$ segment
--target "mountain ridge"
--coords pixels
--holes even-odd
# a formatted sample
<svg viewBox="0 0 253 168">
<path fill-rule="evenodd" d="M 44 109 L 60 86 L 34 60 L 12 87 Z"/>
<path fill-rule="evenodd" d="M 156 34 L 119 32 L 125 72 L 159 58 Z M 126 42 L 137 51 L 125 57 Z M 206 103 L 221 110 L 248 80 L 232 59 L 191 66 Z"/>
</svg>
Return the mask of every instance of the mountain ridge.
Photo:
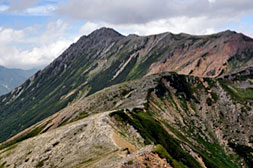
<svg viewBox="0 0 253 168">
<path fill-rule="evenodd" d="M 0 167 L 56 167 L 112 167 L 131 168 L 140 166 L 157 168 L 161 167 L 182 168 L 189 167 L 218 168 L 237 168 L 241 167 L 250 168 L 253 163 L 252 157 L 253 149 L 252 139 L 253 103 L 253 39 L 238 33 L 230 31 L 204 36 L 195 36 L 184 34 L 161 33 L 157 35 L 143 36 L 130 35 L 124 36 L 109 28 L 102 28 L 82 37 L 45 68 L 32 76 L 25 83 L 6 95 L 0 97 Z"/>
<path fill-rule="evenodd" d="M 169 71 L 174 71 L 180 74 L 189 74 L 195 76 L 204 76 L 215 77 L 224 73 L 224 75 L 231 73 L 235 70 L 239 70 L 252 65 L 252 48 L 253 44 L 252 39 L 245 38 L 241 35 L 233 32 L 225 32 L 203 37 L 179 35 L 168 33 L 163 33 L 158 35 L 144 36 L 123 36 L 111 29 L 103 28 L 93 32 L 87 36 L 82 36 L 77 42 L 73 44 L 56 59 L 43 70 L 38 72 L 22 85 L 8 94 L 0 98 L 0 128 L 5 131 L 0 133 L 0 141 L 5 140 L 20 131 L 55 113 L 68 105 L 68 103 L 79 97 L 84 97 L 92 94 L 106 87 L 126 81 L 140 78 L 151 74 Z M 23 113 L 25 118 L 18 118 L 19 113 Z M 237 45 L 237 49 L 232 47 Z M 15 127 L 19 124 L 19 128 Z M 4 120 L 8 117 L 9 120 Z"/>
</svg>

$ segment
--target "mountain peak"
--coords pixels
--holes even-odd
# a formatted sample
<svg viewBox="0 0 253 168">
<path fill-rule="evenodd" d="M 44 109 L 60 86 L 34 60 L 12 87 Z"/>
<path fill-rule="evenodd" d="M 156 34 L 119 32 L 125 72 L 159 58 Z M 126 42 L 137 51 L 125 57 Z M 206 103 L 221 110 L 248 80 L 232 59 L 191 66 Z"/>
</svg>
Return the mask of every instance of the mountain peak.
<svg viewBox="0 0 253 168">
<path fill-rule="evenodd" d="M 122 35 L 118 32 L 111 28 L 103 27 L 101 28 L 100 28 L 94 31 L 90 34 L 87 36 L 99 37 L 97 38 L 106 37 L 112 37 L 110 38 L 116 37 L 120 37 L 124 35 Z"/>
<path fill-rule="evenodd" d="M 233 31 L 228 29 L 228 30 L 223 31 L 217 34 L 219 34 L 225 36 L 229 36 L 237 34 L 239 34 L 235 31 Z"/>
<path fill-rule="evenodd" d="M 241 41 L 253 42 L 253 39 L 250 37 L 242 33 L 239 33 L 235 31 L 227 30 L 225 31 L 219 33 L 217 33 L 223 37 L 228 37 L 234 40 L 240 41 L 243 42 Z"/>
<path fill-rule="evenodd" d="M 228 29 L 223 32 L 225 33 L 232 33 L 233 34 L 237 32 L 229 29 Z"/>
</svg>

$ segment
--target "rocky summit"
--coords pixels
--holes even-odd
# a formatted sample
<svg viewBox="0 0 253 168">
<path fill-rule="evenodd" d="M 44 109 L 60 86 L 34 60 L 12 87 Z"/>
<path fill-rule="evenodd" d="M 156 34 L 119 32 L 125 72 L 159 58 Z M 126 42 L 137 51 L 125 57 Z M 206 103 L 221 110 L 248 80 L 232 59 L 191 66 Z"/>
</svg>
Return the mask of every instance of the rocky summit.
<svg viewBox="0 0 253 168">
<path fill-rule="evenodd" d="M 124 36 L 110 28 L 102 28 L 82 37 L 42 71 L 38 72 L 24 83 L 8 94 L 0 97 L 0 167 L 119 167 L 124 168 L 147 167 L 161 168 L 166 167 L 181 168 L 206 168 L 235 168 L 240 167 L 251 168 L 253 164 L 253 128 L 253 39 L 242 34 L 231 31 L 226 31 L 208 36 L 196 36 L 185 34 L 162 33 L 157 35 L 143 36 L 132 35 Z"/>
</svg>

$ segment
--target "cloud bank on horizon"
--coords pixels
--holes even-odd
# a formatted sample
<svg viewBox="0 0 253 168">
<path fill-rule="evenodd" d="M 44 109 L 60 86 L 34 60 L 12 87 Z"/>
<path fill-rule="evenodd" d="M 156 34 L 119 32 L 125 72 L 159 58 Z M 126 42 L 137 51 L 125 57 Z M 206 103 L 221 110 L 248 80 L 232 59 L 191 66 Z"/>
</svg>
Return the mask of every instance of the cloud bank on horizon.
<svg viewBox="0 0 253 168">
<path fill-rule="evenodd" d="M 252 0 L 171 0 L 137 0 L 129 0 L 127 1 L 121 0 L 23 0 L 0 0 L 0 65 L 8 67 L 22 68 L 25 69 L 43 67 L 49 63 L 63 52 L 69 45 L 77 40 L 81 35 L 88 34 L 94 30 L 104 26 L 113 28 L 125 35 L 134 33 L 141 35 L 155 34 L 168 31 L 174 33 L 178 33 L 182 32 L 192 34 L 210 34 L 229 29 L 244 33 L 249 36 L 253 37 L 253 5 Z"/>
</svg>

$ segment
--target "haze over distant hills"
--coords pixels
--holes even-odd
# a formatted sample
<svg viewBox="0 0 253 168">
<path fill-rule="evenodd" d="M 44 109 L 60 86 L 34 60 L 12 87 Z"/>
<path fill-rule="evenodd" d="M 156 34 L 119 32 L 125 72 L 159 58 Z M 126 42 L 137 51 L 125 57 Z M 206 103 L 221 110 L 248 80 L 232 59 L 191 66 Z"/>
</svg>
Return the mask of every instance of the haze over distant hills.
<svg viewBox="0 0 253 168">
<path fill-rule="evenodd" d="M 0 97 L 0 141 L 4 143 L 0 144 L 0 166 L 42 167 L 114 167 L 131 168 L 140 166 L 145 167 L 164 167 L 183 168 L 187 167 L 228 168 L 235 168 L 243 166 L 250 168 L 253 163 L 252 156 L 253 151 L 252 144 L 253 140 L 252 125 L 253 117 L 253 39 L 242 34 L 229 30 L 215 34 L 203 36 L 198 36 L 186 34 L 174 34 L 167 32 L 161 34 L 146 36 L 140 36 L 134 35 L 124 36 L 110 28 L 101 28 L 81 38 L 43 70 L 39 71 L 10 93 Z"/>
<path fill-rule="evenodd" d="M 7 93 L 14 89 L 16 87 L 20 85 L 32 75 L 37 71 L 35 69 L 31 70 L 13 69 L 6 68 L 2 66 L 0 66 L 0 95 L 6 94 Z"/>
</svg>

